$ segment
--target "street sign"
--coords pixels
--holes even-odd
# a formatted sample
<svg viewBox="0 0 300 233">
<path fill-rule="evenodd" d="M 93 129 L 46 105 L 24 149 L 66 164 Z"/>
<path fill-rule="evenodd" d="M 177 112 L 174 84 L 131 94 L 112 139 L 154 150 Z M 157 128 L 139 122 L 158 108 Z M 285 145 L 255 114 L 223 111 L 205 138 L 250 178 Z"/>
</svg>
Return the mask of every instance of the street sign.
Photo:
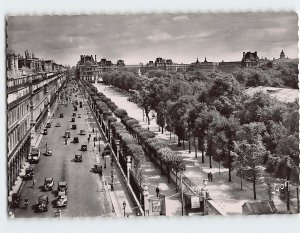
<svg viewBox="0 0 300 233">
<path fill-rule="evenodd" d="M 200 208 L 200 200 L 198 196 L 191 196 L 191 207 L 192 209 L 196 208 Z"/>
</svg>

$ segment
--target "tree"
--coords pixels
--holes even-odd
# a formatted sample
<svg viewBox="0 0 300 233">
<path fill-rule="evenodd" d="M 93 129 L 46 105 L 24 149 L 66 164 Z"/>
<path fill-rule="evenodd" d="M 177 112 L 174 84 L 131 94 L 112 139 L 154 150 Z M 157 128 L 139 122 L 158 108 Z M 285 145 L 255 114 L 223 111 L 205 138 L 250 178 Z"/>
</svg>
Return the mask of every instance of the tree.
<svg viewBox="0 0 300 233">
<path fill-rule="evenodd" d="M 262 138 L 260 134 L 264 129 L 264 125 L 261 123 L 249 123 L 251 124 L 246 124 L 241 127 L 237 134 L 238 140 L 234 142 L 234 154 L 236 157 L 236 161 L 233 166 L 238 169 L 237 175 L 239 175 L 247 181 L 253 183 L 253 191 L 254 199 L 256 199 L 256 182 L 261 176 L 264 169 L 261 165 L 264 154 L 266 150 L 262 142 Z"/>
</svg>

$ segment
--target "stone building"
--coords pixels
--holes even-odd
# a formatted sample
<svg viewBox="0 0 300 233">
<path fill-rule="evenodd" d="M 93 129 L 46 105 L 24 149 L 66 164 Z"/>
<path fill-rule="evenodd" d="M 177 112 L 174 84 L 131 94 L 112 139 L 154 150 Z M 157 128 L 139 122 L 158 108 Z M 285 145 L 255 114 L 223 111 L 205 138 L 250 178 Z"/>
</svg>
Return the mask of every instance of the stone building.
<svg viewBox="0 0 300 233">
<path fill-rule="evenodd" d="M 280 54 L 280 59 L 285 59 L 286 57 L 284 51 L 282 50 Z"/>
<path fill-rule="evenodd" d="M 30 54 L 26 50 L 25 57 L 8 52 L 6 61 L 7 67 L 7 142 L 8 192 L 11 190 L 20 172 L 28 158 L 28 154 L 30 153 L 31 147 L 35 145 L 42 130 L 48 119 L 53 113 L 57 106 L 58 95 L 66 80 L 67 76 L 67 71 L 64 67 L 53 62 L 48 62 L 50 65 L 48 70 L 42 65 L 43 61 Z"/>
<path fill-rule="evenodd" d="M 243 57 L 241 62 L 241 66 L 244 67 L 257 67 L 259 64 L 259 58 L 257 54 L 257 51 L 253 52 L 254 53 L 250 52 L 246 52 L 248 53 L 243 52 Z"/>
</svg>

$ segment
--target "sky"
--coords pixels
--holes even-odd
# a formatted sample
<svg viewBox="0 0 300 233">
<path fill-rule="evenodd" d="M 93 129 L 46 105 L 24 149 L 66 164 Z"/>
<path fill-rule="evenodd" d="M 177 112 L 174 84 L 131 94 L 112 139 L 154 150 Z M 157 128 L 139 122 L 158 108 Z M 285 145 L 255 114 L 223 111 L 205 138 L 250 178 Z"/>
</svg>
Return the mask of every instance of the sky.
<svg viewBox="0 0 300 233">
<path fill-rule="evenodd" d="M 25 50 L 34 53 L 36 57 L 53 60 L 60 64 L 73 66 L 77 64 L 80 55 L 97 55 L 97 60 L 104 58 L 116 63 L 118 59 L 124 60 L 126 64 L 146 63 L 159 57 L 170 59 L 177 63 L 188 63 L 195 62 L 198 57 L 201 62 L 206 57 L 208 61 L 218 62 L 223 61 L 241 61 L 243 51 L 257 51 L 259 57 L 278 58 L 282 49 L 289 58 L 296 58 L 298 54 L 298 18 L 296 13 L 290 12 L 269 12 L 251 13 L 218 13 L 162 14 L 94 15 L 62 16 L 8 16 L 7 21 L 7 34 L 8 50 L 23 55 Z"/>
</svg>

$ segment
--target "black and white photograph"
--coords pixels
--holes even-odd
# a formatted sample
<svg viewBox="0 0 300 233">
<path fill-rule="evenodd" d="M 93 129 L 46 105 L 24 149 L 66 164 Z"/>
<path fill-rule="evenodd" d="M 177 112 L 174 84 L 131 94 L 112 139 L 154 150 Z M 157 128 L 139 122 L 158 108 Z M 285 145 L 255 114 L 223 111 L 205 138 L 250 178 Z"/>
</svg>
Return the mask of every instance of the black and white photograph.
<svg viewBox="0 0 300 233">
<path fill-rule="evenodd" d="M 294 216 L 300 214 L 299 191 L 299 100 L 298 11 L 291 11 L 179 12 L 155 12 L 68 14 L 8 14 L 2 19 L 5 23 L 5 50 L 6 116 L 2 118 L 5 122 L 6 170 L 6 211 L 8 220 L 29 219 L 77 220 L 90 218 L 124 220 L 175 218 L 196 219 L 260 216 Z"/>
</svg>

